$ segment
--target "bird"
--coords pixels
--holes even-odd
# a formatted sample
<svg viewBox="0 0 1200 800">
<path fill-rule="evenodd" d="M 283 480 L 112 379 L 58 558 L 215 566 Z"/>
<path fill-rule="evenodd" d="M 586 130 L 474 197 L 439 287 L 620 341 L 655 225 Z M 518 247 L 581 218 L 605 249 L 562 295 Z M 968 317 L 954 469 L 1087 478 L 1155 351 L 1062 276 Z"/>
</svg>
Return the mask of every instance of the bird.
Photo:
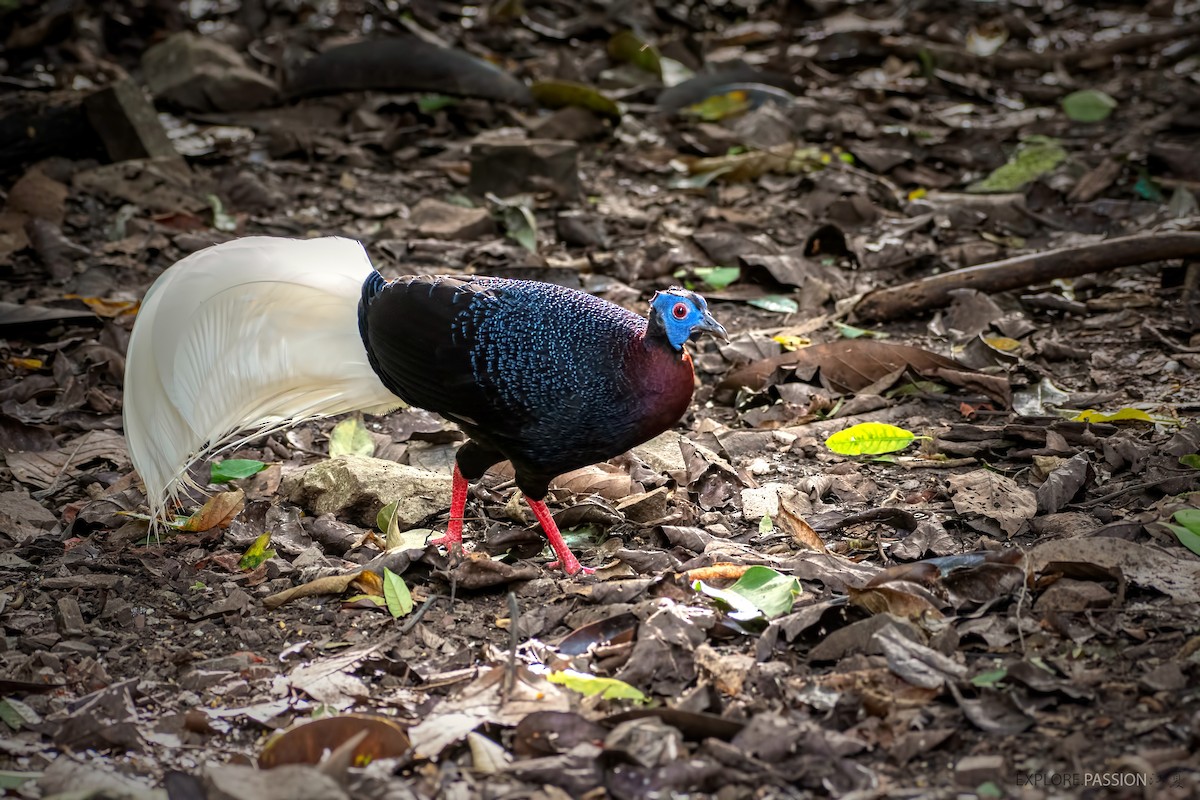
<svg viewBox="0 0 1200 800">
<path fill-rule="evenodd" d="M 125 367 L 123 421 L 131 461 L 144 483 L 152 520 L 158 520 L 186 489 L 200 489 L 188 475 L 192 465 L 218 452 L 303 421 L 353 412 L 386 414 L 406 405 L 427 409 L 458 425 L 468 437 L 456 452 L 447 532 L 432 543 L 461 551 L 468 486 L 500 461 L 511 461 L 516 482 L 557 558 L 549 565 L 573 576 L 584 569 L 563 539 L 545 503 L 550 482 L 559 474 L 614 457 L 676 425 L 690 405 L 696 379 L 687 343 L 703 332 L 727 340 L 727 334 L 701 295 L 679 286 L 656 292 L 645 317 L 583 291 L 535 281 L 478 276 L 413 275 L 387 280 L 376 270 L 361 242 L 339 237 L 300 239 L 250 235 L 196 251 L 165 270 L 146 292 L 130 336 Z"/>
</svg>

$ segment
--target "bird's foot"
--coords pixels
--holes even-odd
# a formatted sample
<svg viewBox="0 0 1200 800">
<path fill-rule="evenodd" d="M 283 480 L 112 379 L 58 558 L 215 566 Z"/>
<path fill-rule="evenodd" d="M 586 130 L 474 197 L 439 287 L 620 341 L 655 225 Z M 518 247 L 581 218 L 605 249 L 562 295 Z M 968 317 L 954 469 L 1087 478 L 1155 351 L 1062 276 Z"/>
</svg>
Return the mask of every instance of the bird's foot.
<svg viewBox="0 0 1200 800">
<path fill-rule="evenodd" d="M 456 462 L 453 472 L 452 497 L 449 517 L 446 532 L 443 536 L 428 540 L 427 544 L 445 547 L 448 552 L 457 551 L 461 553 L 464 549 L 462 544 L 464 521 L 465 506 L 469 489 L 469 485 Z"/>
<path fill-rule="evenodd" d="M 526 500 L 542 528 L 557 559 L 547 566 L 551 569 L 561 568 L 569 577 L 580 573 L 587 574 L 594 574 L 595 570 L 583 567 L 564 541 L 548 509 L 543 501 L 536 501 L 526 496 Z"/>
<path fill-rule="evenodd" d="M 597 571 L 593 568 L 582 566 L 573 556 L 568 563 L 563 569 L 567 575 L 572 576 L 576 574 L 592 575 Z M 550 562 L 545 566 L 552 571 L 561 567 L 561 558 L 554 561 Z"/>
<path fill-rule="evenodd" d="M 436 538 L 427 540 L 426 544 L 445 547 L 447 550 L 456 549 L 462 550 L 463 546 L 461 534 L 454 536 L 449 532 L 444 535 Z"/>
</svg>

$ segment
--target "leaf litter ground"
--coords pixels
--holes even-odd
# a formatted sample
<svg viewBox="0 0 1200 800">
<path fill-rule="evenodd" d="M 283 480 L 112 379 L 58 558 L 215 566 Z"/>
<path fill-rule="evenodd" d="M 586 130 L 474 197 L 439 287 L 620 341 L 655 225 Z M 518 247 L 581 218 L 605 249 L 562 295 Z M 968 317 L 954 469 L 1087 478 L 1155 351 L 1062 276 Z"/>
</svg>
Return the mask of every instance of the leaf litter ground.
<svg viewBox="0 0 1200 800">
<path fill-rule="evenodd" d="M 564 10 L 499 3 L 475 26 L 449 6 L 403 17 L 347 3 L 329 23 L 195 6 L 206 28 L 257 53 L 213 101 L 163 89 L 166 127 L 186 161 L 10 150 L 0 239 L 5 347 L 0 393 L 0 625 L 0 782 L 32 798 L 117 785 L 129 796 L 292 797 L 590 796 L 1127 796 L 1192 797 L 1200 783 L 1200 556 L 1187 548 L 1187 509 L 1200 506 L 1200 334 L 1195 249 L 1196 30 L 1186 4 L 1111 4 L 1098 11 L 921 7 L 906 17 L 890 4 L 728 7 L 683 4 L 689 26 L 641 11 Z M 559 478 L 550 505 L 595 578 L 571 581 L 544 569 L 543 539 L 514 502 L 510 475 L 499 469 L 474 491 L 467 528 L 474 556 L 459 562 L 422 543 L 444 527 L 456 430 L 424 412 L 300 426 L 236 450 L 220 494 L 175 535 L 147 541 L 142 498 L 120 435 L 122 357 L 138 298 L 160 270 L 195 248 L 244 233 L 357 236 L 386 273 L 463 270 L 569 283 L 641 310 L 652 290 L 683 281 L 703 291 L 734 336 L 729 345 L 697 345 L 698 402 L 675 430 L 621 458 Z M 61 12 L 32 5 L 0 17 L 15 53 L 9 121 L 45 104 L 38 64 L 59 82 L 62 108 L 136 64 L 147 43 L 202 24 L 173 10 L 113 15 L 108 38 L 52 37 Z M 413 67 L 409 87 L 353 84 L 362 50 L 340 51 L 298 77 L 289 106 L 262 91 L 276 76 L 278 35 L 310 51 L 369 25 L 424 34 L 458 48 L 438 84 Z M 1029 252 L 1048 254 L 998 295 L 973 283 L 853 303 L 856 293 Z M 869 457 L 835 455 L 823 442 L 858 422 L 892 424 L 920 437 L 904 451 Z M 678 83 L 700 54 L 722 73 Z"/>
</svg>

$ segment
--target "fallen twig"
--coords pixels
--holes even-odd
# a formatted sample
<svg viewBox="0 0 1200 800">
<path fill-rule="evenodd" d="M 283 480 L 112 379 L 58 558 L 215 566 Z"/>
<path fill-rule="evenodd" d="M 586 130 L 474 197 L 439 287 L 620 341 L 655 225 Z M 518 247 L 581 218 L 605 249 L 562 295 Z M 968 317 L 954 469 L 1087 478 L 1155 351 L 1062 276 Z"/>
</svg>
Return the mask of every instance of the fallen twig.
<svg viewBox="0 0 1200 800">
<path fill-rule="evenodd" d="M 1200 257 L 1200 232 L 1129 236 L 1039 253 L 1033 253 L 958 270 L 870 292 L 854 306 L 853 315 L 856 319 L 883 321 L 948 305 L 953 289 L 969 288 L 989 293 L 1016 289 L 1060 278 L 1069 278 L 1168 259 Z"/>
</svg>

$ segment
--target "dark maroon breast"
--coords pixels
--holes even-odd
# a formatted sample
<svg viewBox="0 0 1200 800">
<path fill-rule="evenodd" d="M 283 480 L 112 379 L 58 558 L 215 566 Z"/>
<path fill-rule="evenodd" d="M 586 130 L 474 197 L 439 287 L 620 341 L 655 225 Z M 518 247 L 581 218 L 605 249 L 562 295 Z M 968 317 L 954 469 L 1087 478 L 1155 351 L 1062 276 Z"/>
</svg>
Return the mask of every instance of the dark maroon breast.
<svg viewBox="0 0 1200 800">
<path fill-rule="evenodd" d="M 637 371 L 638 386 L 635 396 L 639 397 L 643 418 L 639 426 L 637 441 L 629 445 L 631 447 L 658 435 L 676 424 L 686 411 L 691 401 L 695 380 L 692 360 L 688 353 L 650 345 L 647 349 L 647 355 Z"/>
</svg>

